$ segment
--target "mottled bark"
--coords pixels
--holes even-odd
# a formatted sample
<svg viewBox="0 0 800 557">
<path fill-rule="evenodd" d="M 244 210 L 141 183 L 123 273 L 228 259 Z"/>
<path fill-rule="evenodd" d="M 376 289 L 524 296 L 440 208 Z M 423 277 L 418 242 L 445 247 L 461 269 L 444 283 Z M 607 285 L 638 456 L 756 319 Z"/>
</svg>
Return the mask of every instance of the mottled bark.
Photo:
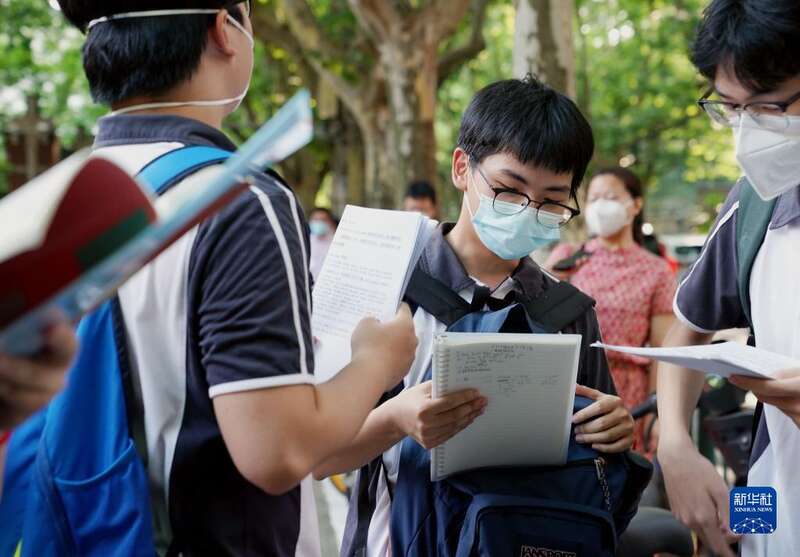
<svg viewBox="0 0 800 557">
<path fill-rule="evenodd" d="M 551 86 L 573 97 L 575 96 L 575 73 L 573 35 L 573 19 L 574 5 L 573 0 L 515 0 L 516 12 L 513 68 L 516 77 L 523 77 L 529 73 L 536 75 Z"/>
</svg>

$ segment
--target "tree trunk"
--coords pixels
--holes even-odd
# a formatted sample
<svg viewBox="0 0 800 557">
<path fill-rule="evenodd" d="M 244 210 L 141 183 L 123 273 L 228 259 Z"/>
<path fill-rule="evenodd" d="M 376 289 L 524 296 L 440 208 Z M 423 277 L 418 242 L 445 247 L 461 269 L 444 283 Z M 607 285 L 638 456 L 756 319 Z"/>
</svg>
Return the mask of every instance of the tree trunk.
<svg viewBox="0 0 800 557">
<path fill-rule="evenodd" d="M 407 184 L 413 180 L 422 179 L 435 183 L 436 175 L 436 146 L 434 128 L 437 84 L 438 80 L 436 51 L 437 45 L 429 40 L 428 24 L 421 24 L 414 30 L 402 33 L 401 39 L 380 46 L 380 60 L 386 80 L 388 111 L 391 117 L 387 123 L 378 122 L 384 139 L 384 151 L 387 156 L 378 158 L 378 182 L 381 192 L 379 201 L 382 206 L 394 207 L 399 204 Z"/>
<path fill-rule="evenodd" d="M 516 77 L 521 78 L 529 73 L 537 76 L 554 88 L 574 98 L 576 92 L 572 17 L 574 9 L 574 0 L 515 0 L 516 13 L 513 70 Z"/>
<path fill-rule="evenodd" d="M 365 162 L 364 144 L 358 125 L 346 110 L 339 110 L 336 119 L 332 124 L 329 135 L 332 152 L 330 162 L 331 180 L 331 209 L 337 214 L 341 214 L 346 204 L 364 205 L 366 203 Z"/>
</svg>

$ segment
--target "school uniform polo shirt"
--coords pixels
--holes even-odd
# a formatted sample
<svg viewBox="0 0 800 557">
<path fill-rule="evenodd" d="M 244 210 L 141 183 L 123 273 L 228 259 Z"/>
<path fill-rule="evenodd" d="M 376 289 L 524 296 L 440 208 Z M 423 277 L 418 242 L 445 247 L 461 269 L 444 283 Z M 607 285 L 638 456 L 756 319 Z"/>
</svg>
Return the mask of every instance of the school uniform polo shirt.
<svg viewBox="0 0 800 557">
<path fill-rule="evenodd" d="M 435 232 L 420 258 L 419 267 L 422 271 L 441 282 L 460 295 L 466 302 L 471 302 L 477 286 L 484 286 L 468 274 L 445 237 L 453 229 L 453 224 L 442 224 Z M 391 555 L 390 540 L 391 492 L 398 479 L 401 445 L 397 444 L 383 454 L 383 462 L 386 472 L 378 481 L 374 507 L 369 523 L 367 543 L 367 557 L 387 557 Z M 561 332 L 571 334 L 583 335 L 577 382 L 605 393 L 616 394 L 604 351 L 589 348 L 592 343 L 602 339 L 594 310 L 590 310 Z M 446 325 L 421 308 L 417 308 L 413 318 L 418 344 L 415 359 L 404 381 L 405 387 L 410 388 L 421 383 L 431 363 L 435 336 L 446 331 Z M 502 300 L 512 291 L 533 299 L 559 281 L 546 273 L 530 258 L 522 258 L 518 267 L 511 276 L 492 292 L 491 297 Z M 351 505 L 345 536 L 345 546 L 349 535 L 354 532 L 357 522 L 355 505 Z"/>
<path fill-rule="evenodd" d="M 270 496 L 245 480 L 237 471 L 226 448 L 213 410 L 214 397 L 289 385 L 313 383 L 313 355 L 310 328 L 310 290 L 307 225 L 294 194 L 274 175 L 260 174 L 255 184 L 216 216 L 191 230 L 132 278 L 118 291 L 128 339 L 129 362 L 139 382 L 143 405 L 152 501 L 167 508 L 169 519 L 155 524 L 160 545 L 175 537 L 184 556 L 319 556 L 316 515 L 310 481 L 282 496 Z M 236 146 L 221 132 L 195 120 L 173 116 L 123 115 L 100 119 L 95 154 L 112 160 L 133 175 L 158 156 L 187 145 L 207 145 L 233 151 Z M 208 169 L 186 179 L 202 180 Z M 279 452 L 281 447 L 266 447 Z"/>
<path fill-rule="evenodd" d="M 800 276 L 800 186 L 778 198 L 766 236 L 752 267 L 749 289 L 756 345 L 760 348 L 800 359 L 800 288 L 797 281 Z M 697 262 L 679 287 L 674 303 L 675 313 L 681 321 L 694 330 L 708 333 L 724 329 L 748 326 L 738 295 L 736 225 L 738 208 L 739 187 L 738 183 L 728 197 Z M 772 534 L 744 536 L 742 547 L 744 556 L 796 555 L 800 549 L 800 429 L 788 417 L 772 406 L 766 405 L 754 444 L 748 480 L 748 485 L 774 487 L 777 492 L 777 531 Z"/>
</svg>

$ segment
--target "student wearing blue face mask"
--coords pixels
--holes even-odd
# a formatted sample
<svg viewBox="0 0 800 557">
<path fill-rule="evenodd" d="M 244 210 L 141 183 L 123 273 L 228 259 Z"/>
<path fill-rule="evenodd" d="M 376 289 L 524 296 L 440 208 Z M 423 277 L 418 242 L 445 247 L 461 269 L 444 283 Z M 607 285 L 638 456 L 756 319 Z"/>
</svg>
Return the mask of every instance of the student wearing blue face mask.
<svg viewBox="0 0 800 557">
<path fill-rule="evenodd" d="M 559 239 L 560 229 L 579 213 L 576 194 L 593 151 L 592 129 L 573 102 L 530 76 L 524 80 L 498 81 L 477 93 L 463 116 L 459 141 L 452 158 L 452 184 L 464 195 L 458 222 L 441 224 L 424 252 L 417 269 L 461 297 L 473 312 L 491 310 L 524 299 L 537 299 L 558 283 L 527 256 L 536 249 Z M 401 465 L 400 444 L 408 436 L 427 449 L 440 445 L 479 418 L 489 402 L 478 393 L 466 390 L 433 400 L 430 382 L 423 380 L 430 365 L 435 334 L 443 332 L 447 325 L 421 307 L 415 308 L 414 323 L 419 342 L 416 359 L 404 381 L 369 417 L 351 446 L 315 469 L 318 477 L 362 467 L 345 534 L 342 555 L 390 556 L 393 498 L 405 487 L 397 481 Z M 578 394 L 593 399 L 593 403 L 574 418 L 579 425 L 577 440 L 603 452 L 624 452 L 632 444 L 633 420 L 616 395 L 604 353 L 587 347 L 601 338 L 594 312 L 591 308 L 561 330 L 584 335 L 578 374 Z"/>
<path fill-rule="evenodd" d="M 338 220 L 330 209 L 320 207 L 316 207 L 309 214 L 310 248 L 310 271 L 315 281 L 318 277 L 326 256 L 332 242 L 338 224 Z"/>
</svg>

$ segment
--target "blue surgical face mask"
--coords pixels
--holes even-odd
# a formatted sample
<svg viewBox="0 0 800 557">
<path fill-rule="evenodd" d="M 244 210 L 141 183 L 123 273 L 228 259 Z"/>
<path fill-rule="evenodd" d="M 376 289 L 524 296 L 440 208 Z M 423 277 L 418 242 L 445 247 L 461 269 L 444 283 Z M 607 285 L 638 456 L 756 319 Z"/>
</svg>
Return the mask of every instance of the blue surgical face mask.
<svg viewBox="0 0 800 557">
<path fill-rule="evenodd" d="M 467 191 L 466 196 L 467 207 L 472 219 L 472 223 L 482 243 L 497 256 L 505 260 L 516 260 L 528 256 L 536 250 L 560 239 L 560 228 L 544 226 L 538 220 L 551 218 L 548 213 L 543 213 L 537 217 L 537 210 L 529 207 L 517 214 L 510 215 L 498 213 L 493 207 L 494 203 L 501 203 L 481 194 L 476 188 L 480 201 L 478 210 L 473 212 Z M 558 216 L 552 216 L 554 226 L 558 225 Z"/>
<path fill-rule="evenodd" d="M 319 237 L 325 236 L 330 234 L 331 228 L 329 224 L 325 222 L 317 220 L 309 221 L 309 226 L 311 235 Z"/>
</svg>

